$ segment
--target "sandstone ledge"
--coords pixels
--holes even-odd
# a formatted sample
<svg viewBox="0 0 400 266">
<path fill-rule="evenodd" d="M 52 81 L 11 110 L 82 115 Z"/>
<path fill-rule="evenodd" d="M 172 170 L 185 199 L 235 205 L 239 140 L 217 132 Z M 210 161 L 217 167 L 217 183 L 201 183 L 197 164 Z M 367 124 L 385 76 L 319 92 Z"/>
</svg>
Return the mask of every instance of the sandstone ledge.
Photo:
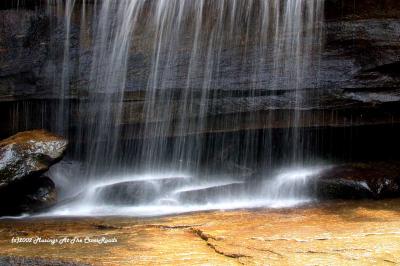
<svg viewBox="0 0 400 266">
<path fill-rule="evenodd" d="M 40 219 L 12 221 L 6 220 L 0 221 L 0 256 L 39 257 L 44 260 L 49 259 L 96 265 L 186 265 L 266 265 L 291 265 L 320 264 L 354 265 L 377 264 L 381 265 L 400 264 L 400 250 L 399 234 L 400 218 L 400 203 L 398 199 L 381 201 L 333 202 L 296 209 L 270 210 L 241 210 L 225 212 L 209 212 L 148 219 L 118 218 Z M 67 237 L 82 236 L 118 238 L 118 243 L 105 245 L 87 244 L 65 245 L 49 245 L 11 244 L 10 239 L 17 236 Z"/>
</svg>

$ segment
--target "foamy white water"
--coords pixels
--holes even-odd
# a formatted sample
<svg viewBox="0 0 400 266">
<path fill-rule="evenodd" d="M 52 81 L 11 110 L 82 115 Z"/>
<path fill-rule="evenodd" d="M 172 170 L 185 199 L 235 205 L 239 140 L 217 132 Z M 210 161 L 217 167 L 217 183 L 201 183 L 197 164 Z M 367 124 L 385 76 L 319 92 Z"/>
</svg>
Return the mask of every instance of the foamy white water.
<svg viewBox="0 0 400 266">
<path fill-rule="evenodd" d="M 84 217 L 88 216 L 92 217 L 101 216 L 115 216 L 148 217 L 168 215 L 211 210 L 229 210 L 240 209 L 263 208 L 290 208 L 302 205 L 313 201 L 312 199 L 280 200 L 240 200 L 217 203 L 212 203 L 201 205 L 153 205 L 131 206 L 103 206 L 99 205 L 83 206 L 68 206 L 56 209 L 50 212 L 33 216 L 36 217 Z"/>
<path fill-rule="evenodd" d="M 305 192 L 309 181 L 318 176 L 327 166 L 318 167 L 281 169 L 272 176 L 266 177 L 267 181 L 262 178 L 256 183 L 247 183 L 249 180 L 236 180 L 222 177 L 216 178 L 212 181 L 206 181 L 188 176 L 170 175 L 165 174 L 137 176 L 125 176 L 103 181 L 91 183 L 81 190 L 75 198 L 70 199 L 49 211 L 38 216 L 132 216 L 136 217 L 149 216 L 156 216 L 208 210 L 227 210 L 247 208 L 284 208 L 293 207 L 312 202 L 314 198 Z M 132 194 L 123 193 L 116 196 L 119 201 L 115 202 L 109 202 L 100 196 L 107 190 L 118 192 L 120 184 L 123 189 L 133 185 Z M 140 197 L 142 194 L 136 194 L 137 190 L 144 193 L 152 193 L 152 186 L 157 192 L 152 199 L 145 202 L 138 200 L 139 204 L 124 204 L 124 197 Z M 207 198 L 200 202 L 196 202 L 198 196 Z"/>
</svg>

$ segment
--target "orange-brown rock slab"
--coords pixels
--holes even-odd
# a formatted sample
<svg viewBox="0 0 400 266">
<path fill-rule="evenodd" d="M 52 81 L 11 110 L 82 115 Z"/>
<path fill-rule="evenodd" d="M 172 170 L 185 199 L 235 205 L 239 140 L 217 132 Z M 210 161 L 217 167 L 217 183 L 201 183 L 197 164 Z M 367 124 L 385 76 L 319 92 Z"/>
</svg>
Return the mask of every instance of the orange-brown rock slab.
<svg viewBox="0 0 400 266">
<path fill-rule="evenodd" d="M 256 265 L 395 265 L 400 263 L 400 200 L 396 200 L 374 201 L 334 202 L 295 209 L 279 210 L 241 210 L 225 212 L 221 211 L 189 214 L 159 218 L 144 219 L 124 218 L 99 218 L 12 220 L 0 220 L 0 256 L 19 256 L 31 258 L 53 259 L 101 265 Z M 68 237 L 116 238 L 119 242 L 106 244 L 65 244 L 61 245 L 39 244 L 12 244 L 11 238 L 18 237 L 27 237 L 59 238 Z"/>
</svg>

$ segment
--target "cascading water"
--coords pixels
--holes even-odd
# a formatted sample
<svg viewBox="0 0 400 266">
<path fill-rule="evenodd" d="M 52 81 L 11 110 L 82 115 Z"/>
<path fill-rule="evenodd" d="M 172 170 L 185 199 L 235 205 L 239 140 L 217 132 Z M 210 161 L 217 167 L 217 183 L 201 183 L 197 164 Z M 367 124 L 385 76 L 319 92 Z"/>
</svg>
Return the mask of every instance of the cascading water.
<svg viewBox="0 0 400 266">
<path fill-rule="evenodd" d="M 306 95 L 298 90 L 317 82 L 317 68 L 315 64 L 321 44 L 322 0 L 102 0 L 89 4 L 84 1 L 67 0 L 62 3 L 49 2 L 49 6 L 60 5 L 65 10 L 64 23 L 65 44 L 60 97 L 65 98 L 71 94 L 72 86 L 69 81 L 70 40 L 73 20 L 72 11 L 80 9 L 79 57 L 88 59 L 78 63 L 79 72 L 91 72 L 87 77 L 87 90 L 79 100 L 79 119 L 75 123 L 77 147 L 75 156 L 83 165 L 81 189 L 73 201 L 54 210 L 54 214 L 98 214 L 153 215 L 191 210 L 261 206 L 280 206 L 309 200 L 305 195 L 297 195 L 308 179 L 319 171 L 287 175 L 283 174 L 270 175 L 255 182 L 241 171 L 232 171 L 214 176 L 208 169 L 215 158 L 226 158 L 245 169 L 248 162 L 258 161 L 261 156 L 264 169 L 272 166 L 273 149 L 259 147 L 272 147 L 274 143 L 271 133 L 245 133 L 239 137 L 228 139 L 223 133 L 218 144 L 205 140 L 204 134 L 219 130 L 220 123 L 236 129 L 243 118 L 236 114 L 266 109 L 270 111 L 264 123 L 268 124 L 277 119 L 272 109 L 281 107 L 279 92 L 292 90 L 294 96 L 285 103 L 289 114 L 281 119 L 293 130 L 286 136 L 288 147 L 286 165 L 306 163 L 301 131 L 298 126 L 302 102 L 307 100 Z M 126 77 L 135 75 L 129 65 L 135 60 L 131 54 L 140 54 L 146 58 L 144 87 L 134 87 Z M 70 117 L 64 115 L 66 104 L 62 103 L 58 113 L 58 122 L 64 124 Z M 129 96 L 136 93 L 142 95 L 141 105 L 135 103 Z M 136 128 L 126 127 L 130 119 L 138 122 Z M 212 154 L 214 144 L 222 147 L 219 154 Z M 65 127 L 57 127 L 65 135 Z M 260 92 L 269 94 L 268 100 Z M 264 101 L 276 100 L 269 105 Z"/>
</svg>

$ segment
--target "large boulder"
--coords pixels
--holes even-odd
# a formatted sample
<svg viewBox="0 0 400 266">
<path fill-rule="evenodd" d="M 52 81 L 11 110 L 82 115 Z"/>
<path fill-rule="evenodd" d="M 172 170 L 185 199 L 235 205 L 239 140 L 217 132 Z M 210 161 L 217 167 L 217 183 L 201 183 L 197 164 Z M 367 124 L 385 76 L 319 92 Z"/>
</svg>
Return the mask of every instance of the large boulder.
<svg viewBox="0 0 400 266">
<path fill-rule="evenodd" d="M 67 147 L 68 142 L 64 138 L 42 130 L 33 130 L 19 133 L 0 142 L 0 216 L 9 215 L 17 215 L 23 213 L 30 213 L 39 211 L 44 208 L 47 208 L 55 204 L 57 200 L 57 195 L 55 185 L 51 179 L 43 176 L 50 166 L 61 160 Z"/>
<path fill-rule="evenodd" d="M 61 137 L 43 130 L 34 130 L 20 133 L 17 134 L 0 142 L 0 187 L 6 186 L 15 182 L 20 181 L 26 178 L 38 177 L 48 170 L 50 166 L 61 160 L 66 150 L 68 144 L 67 140 Z"/>
</svg>

